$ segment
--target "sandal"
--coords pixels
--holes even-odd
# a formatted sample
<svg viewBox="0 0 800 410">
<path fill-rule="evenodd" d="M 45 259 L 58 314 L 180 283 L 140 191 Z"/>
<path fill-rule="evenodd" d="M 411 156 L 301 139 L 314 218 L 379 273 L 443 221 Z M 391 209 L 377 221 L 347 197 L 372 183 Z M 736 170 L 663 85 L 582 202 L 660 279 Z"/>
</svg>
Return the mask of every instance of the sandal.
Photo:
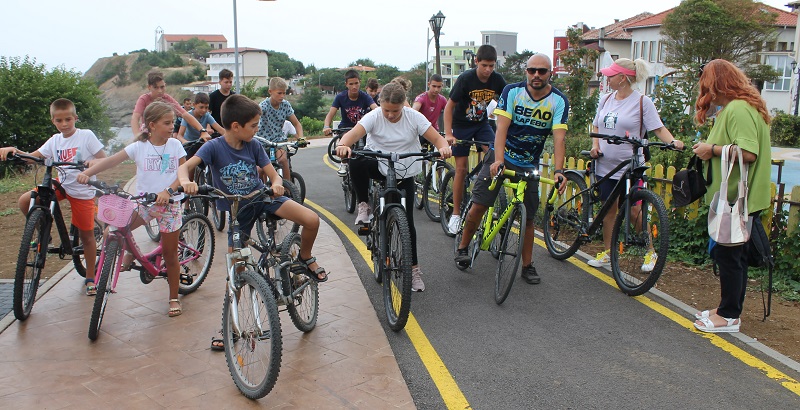
<svg viewBox="0 0 800 410">
<path fill-rule="evenodd" d="M 696 319 L 701 320 L 703 319 L 701 318 L 707 318 L 712 315 L 716 313 L 716 309 L 711 309 L 713 310 L 703 310 L 705 311 L 695 313 L 695 315 Z"/>
<path fill-rule="evenodd" d="M 224 341 L 222 337 L 222 331 L 219 332 L 220 336 L 221 337 L 212 337 L 211 346 L 210 344 L 210 349 L 214 351 L 224 351 Z"/>
<path fill-rule="evenodd" d="M 88 296 L 95 296 L 97 292 L 97 288 L 93 279 L 85 279 L 84 284 L 86 286 L 85 290 L 85 294 Z"/>
<path fill-rule="evenodd" d="M 170 307 L 168 312 L 168 316 L 170 317 L 174 317 L 178 316 L 182 314 L 182 307 L 180 302 L 179 299 L 175 298 L 176 299 L 169 299 L 170 304 L 171 303 L 173 302 L 178 303 L 178 307 Z"/>
<path fill-rule="evenodd" d="M 717 333 L 732 333 L 739 332 L 741 322 L 741 318 L 722 318 L 726 321 L 726 325 L 722 326 L 717 326 L 712 322 L 710 318 L 706 317 L 707 318 L 702 318 L 695 322 L 694 325 L 697 329 L 704 332 Z M 699 321 L 702 324 L 698 324 Z"/>
<path fill-rule="evenodd" d="M 328 275 L 326 271 L 323 267 L 319 266 L 316 270 L 312 271 L 310 265 L 316 262 L 316 258 L 312 256 L 312 257 L 308 259 L 304 259 L 298 256 L 298 261 L 306 266 L 299 266 L 300 269 L 294 272 L 297 274 L 305 274 L 305 275 L 319 283 L 327 282 L 328 278 Z M 318 277 L 321 275 L 325 276 L 322 278 Z"/>
</svg>

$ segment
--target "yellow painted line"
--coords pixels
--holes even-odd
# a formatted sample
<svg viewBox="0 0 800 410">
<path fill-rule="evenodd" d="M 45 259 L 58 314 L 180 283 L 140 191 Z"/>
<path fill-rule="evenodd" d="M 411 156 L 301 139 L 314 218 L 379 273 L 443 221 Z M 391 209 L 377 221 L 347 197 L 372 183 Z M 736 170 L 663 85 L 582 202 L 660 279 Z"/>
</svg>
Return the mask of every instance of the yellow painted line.
<svg viewBox="0 0 800 410">
<path fill-rule="evenodd" d="M 437 388 L 444 402 L 448 409 L 471 409 L 470 405 L 451 374 L 423 331 L 411 312 L 404 329 Z M 305 203 L 328 219 L 353 245 L 368 266 L 372 267 L 371 256 L 364 243 L 346 224 L 321 206 L 306 198 Z M 326 154 L 322 159 L 328 166 L 334 169 L 339 169 L 329 163 Z"/>
<path fill-rule="evenodd" d="M 800 395 L 800 382 L 766 363 L 726 340 L 718 334 L 702 332 L 696 329 L 693 321 L 684 317 L 647 297 L 642 295 L 632 298 L 685 328 L 698 334 L 743 363 L 762 372 L 769 378 L 778 382 L 784 387 L 796 395 Z M 567 261 L 598 279 L 613 287 L 618 288 L 612 276 L 590 266 L 576 257 L 570 257 Z M 535 243 L 544 248 L 547 246 L 537 237 Z"/>
<path fill-rule="evenodd" d="M 332 169 L 337 170 L 339 169 L 337 165 L 334 165 L 328 156 L 327 152 L 327 148 L 326 151 L 326 152 L 322 157 L 323 163 L 325 164 Z"/>
</svg>

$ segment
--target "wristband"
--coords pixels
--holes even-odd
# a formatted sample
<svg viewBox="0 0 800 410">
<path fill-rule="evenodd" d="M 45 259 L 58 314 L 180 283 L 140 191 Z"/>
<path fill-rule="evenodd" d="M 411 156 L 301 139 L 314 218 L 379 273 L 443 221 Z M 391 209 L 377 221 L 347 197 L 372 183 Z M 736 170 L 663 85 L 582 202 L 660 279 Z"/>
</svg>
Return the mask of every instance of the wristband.
<svg viewBox="0 0 800 410">
<path fill-rule="evenodd" d="M 554 172 L 556 174 L 564 174 L 564 170 L 563 169 L 559 169 Z"/>
<path fill-rule="evenodd" d="M 711 153 L 713 158 L 713 156 L 715 156 L 714 150 L 716 146 L 716 144 L 712 144 Z"/>
<path fill-rule="evenodd" d="M 199 131 L 199 133 L 207 133 L 207 130 L 205 128 L 201 128 Z"/>
<path fill-rule="evenodd" d="M 323 129 L 331 129 L 331 127 L 329 126 L 324 126 Z"/>
</svg>

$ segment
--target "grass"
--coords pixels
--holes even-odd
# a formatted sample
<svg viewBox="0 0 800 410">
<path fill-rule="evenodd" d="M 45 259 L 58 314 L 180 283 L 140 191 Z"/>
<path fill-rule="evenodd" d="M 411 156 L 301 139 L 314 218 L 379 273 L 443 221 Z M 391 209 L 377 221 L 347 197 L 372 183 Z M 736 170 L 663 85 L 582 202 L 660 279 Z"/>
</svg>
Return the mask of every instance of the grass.
<svg viewBox="0 0 800 410">
<path fill-rule="evenodd" d="M 0 179 L 0 194 L 18 191 L 23 188 L 28 189 L 31 187 L 30 182 L 26 182 L 23 180 L 28 179 L 23 175 L 15 175 Z"/>
<path fill-rule="evenodd" d="M 16 214 L 18 210 L 19 209 L 13 208 L 9 208 L 2 211 L 0 211 L 0 217 L 3 217 Z"/>
</svg>

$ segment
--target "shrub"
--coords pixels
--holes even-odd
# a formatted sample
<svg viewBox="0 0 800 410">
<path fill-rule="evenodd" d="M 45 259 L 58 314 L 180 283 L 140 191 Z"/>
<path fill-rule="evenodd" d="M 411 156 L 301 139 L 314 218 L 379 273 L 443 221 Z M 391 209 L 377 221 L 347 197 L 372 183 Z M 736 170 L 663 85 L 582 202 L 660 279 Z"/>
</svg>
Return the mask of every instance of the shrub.
<svg viewBox="0 0 800 410">
<path fill-rule="evenodd" d="M 192 74 L 181 71 L 175 71 L 170 73 L 165 76 L 165 83 L 175 85 L 182 84 L 186 84 L 191 82 L 194 80 L 194 76 Z"/>
<path fill-rule="evenodd" d="M 771 144 L 774 146 L 791 147 L 800 148 L 800 117 L 780 112 L 773 118 L 770 127 Z"/>
<path fill-rule="evenodd" d="M 311 136 L 322 135 L 323 121 L 309 117 L 303 117 L 299 119 L 303 129 L 305 136 Z"/>
</svg>

